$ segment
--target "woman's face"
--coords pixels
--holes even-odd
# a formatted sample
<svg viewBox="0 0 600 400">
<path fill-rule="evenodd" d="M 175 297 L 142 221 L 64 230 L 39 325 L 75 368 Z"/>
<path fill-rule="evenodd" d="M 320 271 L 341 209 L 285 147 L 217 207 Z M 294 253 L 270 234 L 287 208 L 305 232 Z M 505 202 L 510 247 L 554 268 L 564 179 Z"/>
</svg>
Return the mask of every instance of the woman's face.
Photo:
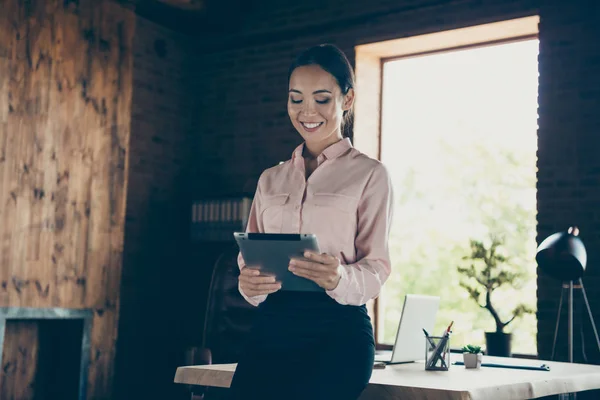
<svg viewBox="0 0 600 400">
<path fill-rule="evenodd" d="M 343 118 L 343 112 L 351 108 L 354 94 L 352 89 L 344 96 L 335 78 L 329 73 L 316 65 L 297 67 L 291 75 L 289 85 L 288 113 L 292 123 L 296 129 L 308 144 L 324 143 L 329 144 L 334 143 L 342 138 L 341 125 Z"/>
</svg>

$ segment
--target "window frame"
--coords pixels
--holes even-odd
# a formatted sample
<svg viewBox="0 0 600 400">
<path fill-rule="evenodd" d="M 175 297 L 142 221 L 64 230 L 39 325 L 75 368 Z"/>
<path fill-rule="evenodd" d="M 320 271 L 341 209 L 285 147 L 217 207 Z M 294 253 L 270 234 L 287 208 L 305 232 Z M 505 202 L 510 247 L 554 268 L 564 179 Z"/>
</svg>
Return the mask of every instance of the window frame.
<svg viewBox="0 0 600 400">
<path fill-rule="evenodd" d="M 385 63 L 397 60 L 502 44 L 535 39 L 539 39 L 539 14 L 525 17 L 433 33 L 360 45 L 355 47 L 356 92 L 360 93 L 355 104 L 355 115 L 352 135 L 354 146 L 371 157 L 381 160 L 382 133 L 381 129 L 383 92 L 383 72 Z M 394 344 L 380 343 L 379 336 L 381 319 L 379 297 L 375 297 L 368 306 L 373 322 L 376 350 L 391 350 Z M 536 358 L 538 355 L 524 355 L 518 354 L 514 357 Z"/>
</svg>

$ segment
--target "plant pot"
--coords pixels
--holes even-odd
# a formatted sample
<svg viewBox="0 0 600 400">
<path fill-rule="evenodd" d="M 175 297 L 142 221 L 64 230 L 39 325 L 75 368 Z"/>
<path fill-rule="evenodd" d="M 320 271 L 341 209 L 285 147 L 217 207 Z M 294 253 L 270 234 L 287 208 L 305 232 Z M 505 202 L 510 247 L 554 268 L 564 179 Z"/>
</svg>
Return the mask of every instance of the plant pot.
<svg viewBox="0 0 600 400">
<path fill-rule="evenodd" d="M 511 357 L 511 342 L 512 334 L 508 333 L 500 332 L 485 332 L 486 344 L 486 354 L 492 356 Z"/>
<path fill-rule="evenodd" d="M 480 368 L 482 361 L 482 354 L 480 353 L 474 354 L 476 353 L 463 353 L 463 359 L 465 367 L 466 368 Z"/>
</svg>

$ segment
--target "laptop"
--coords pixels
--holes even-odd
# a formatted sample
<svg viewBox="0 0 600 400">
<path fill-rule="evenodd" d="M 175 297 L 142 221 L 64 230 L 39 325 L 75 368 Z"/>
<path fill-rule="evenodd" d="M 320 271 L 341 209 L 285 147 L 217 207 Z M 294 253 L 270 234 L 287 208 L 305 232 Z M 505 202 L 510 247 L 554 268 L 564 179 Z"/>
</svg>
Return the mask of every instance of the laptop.
<svg viewBox="0 0 600 400">
<path fill-rule="evenodd" d="M 413 362 L 425 359 L 425 335 L 422 329 L 425 329 L 430 335 L 434 335 L 433 331 L 440 300 L 439 296 L 432 296 L 412 294 L 406 294 L 405 298 L 395 342 L 393 347 L 393 351 L 387 351 L 377 352 L 375 358 L 375 362 L 382 362 L 388 365 Z"/>
</svg>

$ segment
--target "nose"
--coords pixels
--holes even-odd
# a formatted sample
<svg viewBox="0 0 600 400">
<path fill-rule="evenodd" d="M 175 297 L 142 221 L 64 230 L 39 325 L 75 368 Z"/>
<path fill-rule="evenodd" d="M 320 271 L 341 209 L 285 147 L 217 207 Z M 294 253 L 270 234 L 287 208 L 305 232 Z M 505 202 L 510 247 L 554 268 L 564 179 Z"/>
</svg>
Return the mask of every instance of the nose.
<svg viewBox="0 0 600 400">
<path fill-rule="evenodd" d="M 314 105 L 312 101 L 305 101 L 304 100 L 303 105 L 301 112 L 304 115 L 308 116 L 316 114 L 315 106 Z"/>
</svg>

